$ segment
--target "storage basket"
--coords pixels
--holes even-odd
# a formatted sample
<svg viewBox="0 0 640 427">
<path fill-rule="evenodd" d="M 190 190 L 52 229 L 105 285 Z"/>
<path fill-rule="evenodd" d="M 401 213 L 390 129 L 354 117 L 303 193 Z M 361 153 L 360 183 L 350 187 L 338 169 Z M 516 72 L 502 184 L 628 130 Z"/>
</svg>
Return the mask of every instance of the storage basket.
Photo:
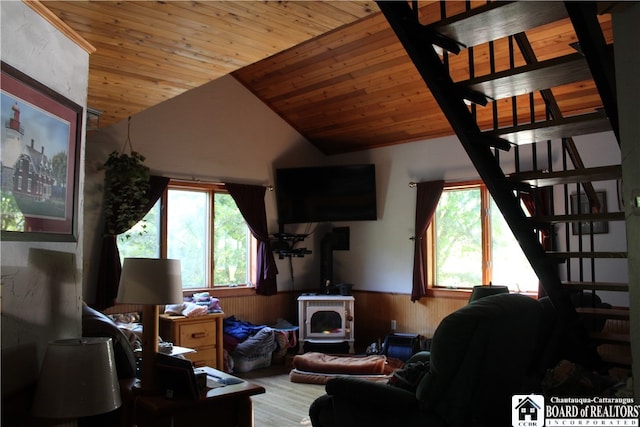
<svg viewBox="0 0 640 427">
<path fill-rule="evenodd" d="M 270 352 L 268 353 L 260 354 L 249 356 L 234 356 L 234 371 L 239 373 L 246 372 L 261 368 L 269 367 L 271 364 L 272 353 Z"/>
<path fill-rule="evenodd" d="M 281 331 L 276 331 L 276 335 L 275 337 L 278 344 L 277 350 L 272 353 L 272 364 L 281 364 L 283 363 L 289 347 L 289 340 L 286 333 Z"/>
<path fill-rule="evenodd" d="M 288 329 L 275 329 L 276 332 L 275 337 L 278 347 L 273 353 L 272 360 L 272 364 L 284 364 L 287 353 L 289 349 L 297 346 L 297 335 L 298 327 L 293 327 Z"/>
</svg>

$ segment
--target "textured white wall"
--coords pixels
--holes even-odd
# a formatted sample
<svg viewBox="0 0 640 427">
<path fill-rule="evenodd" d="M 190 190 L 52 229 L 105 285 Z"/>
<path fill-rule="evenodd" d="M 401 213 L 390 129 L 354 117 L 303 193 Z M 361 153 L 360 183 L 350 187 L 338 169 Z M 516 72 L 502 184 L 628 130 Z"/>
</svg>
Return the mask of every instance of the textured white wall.
<svg viewBox="0 0 640 427">
<path fill-rule="evenodd" d="M 300 245 L 311 249 L 314 253 L 303 258 L 277 260 L 279 290 L 300 289 L 316 290 L 321 286 L 319 270 L 321 238 L 334 226 L 350 226 L 350 251 L 334 251 L 334 278 L 336 282 L 353 283 L 356 289 L 384 292 L 411 293 L 413 242 L 409 239 L 414 233 L 415 189 L 407 187 L 409 182 L 442 179 L 453 181 L 477 179 L 477 174 L 457 138 L 450 137 L 418 142 L 335 156 L 324 156 L 229 75 L 134 116 L 131 129 L 133 148 L 147 156 L 147 163 L 156 173 L 179 177 L 272 184 L 275 167 L 326 164 L 374 163 L 376 167 L 378 206 L 378 221 L 311 225 L 286 225 L 285 232 L 313 232 L 312 236 Z M 121 149 L 126 139 L 126 122 L 89 137 L 87 145 L 87 188 L 95 186 L 96 191 L 86 191 L 86 222 L 99 213 L 102 177 L 99 168 L 110 151 Z M 595 148 L 594 154 L 587 153 L 585 162 L 604 161 L 597 144 L 611 144 L 609 133 L 576 141 L 587 150 Z M 267 212 L 271 232 L 277 232 L 275 194 L 267 193 Z M 503 153 L 501 157 L 504 172 L 514 171 L 513 153 Z M 523 169 L 531 168 L 527 150 L 521 150 Z M 98 246 L 95 242 L 87 243 L 87 251 Z M 86 255 L 94 265 L 97 257 Z M 293 268 L 293 285 L 290 274 L 290 264 Z M 612 191 L 609 202 L 616 203 Z M 88 232 L 96 227 L 86 227 Z M 616 237 L 612 234 L 602 238 Z"/>
<path fill-rule="evenodd" d="M 375 163 L 378 192 L 378 220 L 373 222 L 354 222 L 349 224 L 351 231 L 351 245 L 349 251 L 334 251 L 334 273 L 336 281 L 354 284 L 354 289 L 411 294 L 413 259 L 413 241 L 409 239 L 414 233 L 416 190 L 407 185 L 411 182 L 429 181 L 439 179 L 457 181 L 477 178 L 477 174 L 462 147 L 455 137 L 449 137 L 382 148 L 360 153 L 354 153 L 335 157 L 332 161 L 343 163 Z"/>
<path fill-rule="evenodd" d="M 574 142 L 586 167 L 595 167 L 621 164 L 621 151 L 612 132 L 606 132 L 575 137 Z M 625 223 L 618 221 L 610 221 L 608 225 L 608 232 L 594 235 L 595 251 L 626 251 Z M 626 259 L 595 259 L 595 266 L 596 280 L 601 281 L 626 283 L 628 279 Z M 607 212 L 619 212 L 618 199 L 616 180 L 593 182 L 594 190 L 605 192 Z M 628 294 L 617 292 L 599 292 L 600 297 L 605 301 L 616 306 L 629 306 Z M 565 228 L 558 226 L 558 238 L 559 250 L 565 250 Z M 585 281 L 591 280 L 590 260 L 583 260 L 584 277 Z M 577 280 L 580 260 L 570 260 L 572 268 L 572 280 Z M 561 194 L 557 191 L 555 203 L 556 211 L 562 213 L 564 202 Z M 574 251 L 579 247 L 579 236 L 570 235 L 570 249 Z M 585 250 L 589 247 L 590 241 L 588 236 L 582 236 L 582 243 Z M 561 277 L 566 280 L 566 263 L 560 266 Z M 569 194 L 577 194 L 578 190 L 576 185 L 569 185 Z M 561 168 L 560 159 L 556 159 L 556 171 Z M 581 187 L 580 192 L 585 192 Z"/>
<path fill-rule="evenodd" d="M 182 179 L 221 182 L 225 181 L 263 185 L 274 185 L 274 168 L 298 165 L 314 165 L 325 161 L 325 156 L 232 77 L 225 76 L 149 109 L 132 117 L 130 136 L 133 148 L 146 157 L 145 164 L 149 166 L 154 174 Z M 91 301 L 95 292 L 102 223 L 101 217 L 103 174 L 102 165 L 112 151 L 122 151 L 127 135 L 127 119 L 87 138 L 87 151 L 85 210 L 85 234 L 87 267 L 85 289 L 86 296 Z M 312 256 L 292 260 L 295 280 L 293 286 L 298 287 L 319 275 L 319 258 Z M 265 197 L 269 230 L 272 234 L 278 231 L 275 198 L 275 192 L 267 192 Z M 278 260 L 280 290 L 292 288 L 288 260 Z M 314 245 L 313 238 L 304 244 Z"/>
<path fill-rule="evenodd" d="M 34 381 L 48 341 L 55 339 L 72 337 L 81 335 L 80 311 L 82 298 L 82 238 L 73 243 L 35 242 L 1 242 L 2 289 L 2 379 L 3 393 L 19 388 Z M 84 107 L 86 103 L 89 55 L 22 2 L 14 1 L 2 1 L 0 5 L 1 33 L 1 54 L 2 60 L 67 98 Z M 79 230 L 83 227 L 82 206 L 84 151 L 84 140 L 83 136 L 79 165 L 80 171 L 79 195 L 77 214 Z"/>
</svg>

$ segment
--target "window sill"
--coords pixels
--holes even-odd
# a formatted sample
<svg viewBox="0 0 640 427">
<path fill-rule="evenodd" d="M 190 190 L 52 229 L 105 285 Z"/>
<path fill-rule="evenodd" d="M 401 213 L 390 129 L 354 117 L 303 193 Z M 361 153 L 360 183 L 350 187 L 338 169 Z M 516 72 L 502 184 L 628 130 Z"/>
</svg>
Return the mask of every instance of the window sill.
<svg viewBox="0 0 640 427">
<path fill-rule="evenodd" d="M 429 297 L 434 297 L 458 299 L 464 299 L 469 300 L 471 293 L 472 289 L 460 289 L 438 288 L 428 288 L 426 296 Z"/>
<path fill-rule="evenodd" d="M 256 295 L 256 290 L 255 286 L 231 286 L 227 287 L 221 286 L 215 288 L 210 291 L 214 297 L 225 297 L 248 296 L 252 296 Z"/>
<path fill-rule="evenodd" d="M 218 286 L 214 288 L 192 289 L 183 290 L 183 296 L 190 296 L 194 293 L 203 292 L 208 292 L 211 296 L 216 298 L 223 297 L 249 296 L 255 295 L 255 286 L 241 286 Z"/>
<path fill-rule="evenodd" d="M 472 289 L 460 288 L 461 289 L 445 288 L 428 288 L 426 296 L 429 297 L 452 298 L 453 299 L 464 299 L 468 300 L 471 295 Z M 519 293 L 537 299 L 537 292 L 515 292 L 511 291 L 511 293 Z"/>
</svg>

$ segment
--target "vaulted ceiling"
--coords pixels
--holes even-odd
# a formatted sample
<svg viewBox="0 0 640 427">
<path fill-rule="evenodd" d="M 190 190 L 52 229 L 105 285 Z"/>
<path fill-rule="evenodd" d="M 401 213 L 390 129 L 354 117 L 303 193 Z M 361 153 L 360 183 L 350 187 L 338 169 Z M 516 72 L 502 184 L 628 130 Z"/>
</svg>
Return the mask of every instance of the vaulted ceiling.
<svg viewBox="0 0 640 427">
<path fill-rule="evenodd" d="M 97 49 L 90 55 L 88 106 L 102 112 L 99 125 L 104 128 L 159 103 L 229 73 L 326 154 L 343 153 L 449 135 L 453 133 L 435 101 L 374 1 L 58 1 L 43 1 L 43 5 Z M 571 53 L 577 39 L 569 20 L 565 19 L 526 32 L 538 60 L 549 59 Z M 586 80 L 557 89 L 555 95 L 563 114 L 570 115 L 600 108 L 602 104 L 593 81 Z M 431 24 L 440 18 L 439 2 L 420 2 L 421 23 Z M 453 79 L 465 79 L 469 68 L 467 56 L 463 54 L 449 58 Z M 474 66 L 476 75 L 489 74 L 487 47 L 478 46 Z M 495 44 L 497 70 L 508 68 L 507 43 Z M 447 2 L 447 16 L 463 12 L 465 1 Z M 610 43 L 611 32 L 609 15 L 602 15 L 601 24 Z M 515 62 L 522 64 L 524 60 L 516 54 Z"/>
</svg>

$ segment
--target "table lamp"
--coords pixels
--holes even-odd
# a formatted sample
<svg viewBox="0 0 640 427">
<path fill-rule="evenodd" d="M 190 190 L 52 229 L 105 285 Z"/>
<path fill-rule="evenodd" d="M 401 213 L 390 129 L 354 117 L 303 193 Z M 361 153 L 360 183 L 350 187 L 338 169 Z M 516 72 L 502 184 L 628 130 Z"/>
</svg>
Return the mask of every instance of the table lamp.
<svg viewBox="0 0 640 427">
<path fill-rule="evenodd" d="M 48 343 L 36 390 L 32 411 L 33 416 L 42 418 L 75 419 L 113 411 L 121 406 L 121 395 L 115 365 L 113 348 L 111 338 L 103 337 L 84 337 L 52 341 Z"/>
<path fill-rule="evenodd" d="M 142 322 L 143 326 L 141 380 L 140 388 L 144 390 L 152 390 L 156 387 L 155 376 L 155 362 L 158 346 L 159 324 L 159 312 L 158 305 L 173 304 L 183 302 L 180 260 L 174 259 L 125 258 L 123 265 L 116 302 L 120 303 L 143 304 Z"/>
</svg>

